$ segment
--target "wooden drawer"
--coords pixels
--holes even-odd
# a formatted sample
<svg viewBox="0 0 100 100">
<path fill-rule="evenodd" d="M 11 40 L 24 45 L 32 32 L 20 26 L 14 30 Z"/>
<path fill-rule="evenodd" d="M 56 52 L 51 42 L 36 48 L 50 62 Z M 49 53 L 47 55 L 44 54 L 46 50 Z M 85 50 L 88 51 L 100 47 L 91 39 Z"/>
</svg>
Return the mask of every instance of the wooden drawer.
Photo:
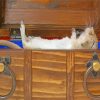
<svg viewBox="0 0 100 100">
<path fill-rule="evenodd" d="M 24 52 L 22 51 L 16 51 L 18 52 L 14 51 L 8 51 L 10 50 L 6 51 L 0 51 L 0 57 L 4 57 L 9 56 L 11 57 L 11 66 L 10 64 L 11 71 L 12 69 L 16 76 L 16 81 L 17 87 L 16 85 L 16 90 L 12 97 L 7 100 L 15 100 L 15 98 L 18 100 L 19 99 L 20 100 L 24 99 Z M 3 75 L 0 74 L 0 95 L 8 94 L 6 93 L 9 91 L 10 91 L 12 83 L 11 82 L 11 78 L 7 76 L 7 77 Z"/>
<path fill-rule="evenodd" d="M 11 63 L 10 67 L 13 72 L 15 73 L 16 79 L 16 88 L 14 94 L 8 99 L 6 100 L 46 100 L 44 99 L 53 100 L 66 100 L 67 88 L 67 76 L 66 71 L 67 73 L 66 62 L 66 51 L 34 51 L 20 50 L 22 51 L 16 50 L 12 50 L 2 51 L 1 49 L 0 53 L 0 57 L 10 56 L 11 58 Z M 11 78 L 0 74 L 0 95 L 4 95 L 8 93 L 10 90 L 12 86 L 11 85 Z"/>
<path fill-rule="evenodd" d="M 28 80 L 29 80 L 31 76 L 31 74 L 29 78 L 28 77 L 27 79 L 28 72 L 27 74 L 28 69 L 27 71 L 28 67 L 28 64 L 25 63 L 27 59 L 26 56 L 27 53 L 25 51 L 21 50 L 22 51 L 14 50 L 6 50 L 8 51 L 1 50 L 0 53 L 0 57 L 5 57 L 10 56 L 11 58 L 11 64 L 9 65 L 11 70 L 13 71 L 16 77 L 16 88 L 14 94 L 7 99 L 8 100 L 27 100 L 27 95 L 29 96 L 27 93 L 27 87 L 28 89 L 31 85 L 27 83 L 31 83 L 31 81 L 28 82 Z M 8 94 L 11 89 L 12 85 L 12 77 L 7 75 L 4 75 L 0 73 L 0 95 L 4 95 Z M 28 87 L 26 86 L 29 85 Z M 31 100 L 30 97 L 29 99 Z M 1 98 L 0 100 L 2 100 Z M 28 58 L 29 60 L 29 57 Z"/>
<path fill-rule="evenodd" d="M 85 73 L 87 70 L 86 63 L 91 59 L 94 52 L 94 51 L 26 51 L 28 50 L 22 51 L 12 50 L 8 51 L 10 50 L 6 51 L 0 51 L 0 56 L 3 57 L 8 56 L 6 55 L 11 56 L 11 63 L 10 67 L 15 74 L 16 76 L 16 88 L 14 93 L 8 100 L 53 100 L 91 100 L 91 99 L 87 94 L 84 88 L 83 89 L 84 77 Z M 96 95 L 99 95 L 100 93 L 100 88 L 99 90 L 100 84 L 100 77 L 98 73 L 98 77 L 94 78 L 90 72 L 91 75 L 88 78 L 88 88 L 90 92 Z M 2 95 L 6 93 L 10 90 L 11 85 L 11 81 L 9 77 L 1 76 L 0 74 L 0 95 Z M 100 54 L 99 51 L 96 51 L 98 54 L 100 58 Z M 96 100 L 95 98 L 92 100 Z"/>
</svg>

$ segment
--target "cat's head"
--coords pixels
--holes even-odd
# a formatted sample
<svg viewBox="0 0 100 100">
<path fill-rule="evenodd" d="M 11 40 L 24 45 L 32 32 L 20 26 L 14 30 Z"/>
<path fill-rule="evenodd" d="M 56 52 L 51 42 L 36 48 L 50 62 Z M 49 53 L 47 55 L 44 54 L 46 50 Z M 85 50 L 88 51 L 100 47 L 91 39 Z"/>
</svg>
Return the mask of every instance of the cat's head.
<svg viewBox="0 0 100 100">
<path fill-rule="evenodd" d="M 72 30 L 72 34 L 71 38 L 73 42 L 75 48 L 78 49 L 97 49 L 97 41 L 98 43 L 97 37 L 94 31 L 94 28 L 92 27 L 88 27 L 84 29 L 74 29 Z"/>
</svg>

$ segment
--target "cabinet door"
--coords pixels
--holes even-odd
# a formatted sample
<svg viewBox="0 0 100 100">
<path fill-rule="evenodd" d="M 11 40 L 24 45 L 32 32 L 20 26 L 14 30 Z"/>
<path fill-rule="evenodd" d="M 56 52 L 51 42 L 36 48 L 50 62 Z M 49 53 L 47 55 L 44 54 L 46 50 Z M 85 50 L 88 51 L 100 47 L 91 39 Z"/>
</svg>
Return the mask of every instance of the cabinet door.
<svg viewBox="0 0 100 100">
<path fill-rule="evenodd" d="M 0 26 L 4 21 L 4 17 L 5 9 L 4 11 L 5 7 L 5 0 L 0 0 Z"/>
<path fill-rule="evenodd" d="M 12 50 L 14 51 L 6 50 L 8 51 L 1 50 L 0 53 L 0 57 L 5 57 L 10 56 L 11 58 L 11 64 L 9 66 L 11 70 L 12 70 L 15 75 L 16 79 L 15 84 L 16 82 L 16 87 L 14 93 L 6 100 L 25 100 L 24 97 L 24 85 L 25 87 L 24 82 L 24 52 L 22 51 Z M 14 76 L 11 76 L 0 73 L 0 97 L 1 95 L 3 96 L 9 93 L 12 87 L 12 77 Z M 1 64 L 0 66 L 0 70 L 2 70 Z M 1 62 L 1 58 L 0 60 Z M 13 82 L 14 84 L 14 81 Z"/>
<path fill-rule="evenodd" d="M 86 66 L 87 63 L 91 58 L 92 60 L 93 54 L 95 52 L 91 51 L 78 51 L 80 52 L 75 52 L 75 61 L 74 68 L 75 66 L 74 76 L 75 80 L 74 78 L 74 100 L 90 100 L 94 99 L 92 100 L 98 100 L 96 99 L 97 95 L 100 95 L 100 73 L 99 71 L 96 77 L 95 74 L 95 73 L 91 71 L 90 72 Z M 84 85 L 86 82 L 84 80 L 84 76 L 86 72 L 86 70 L 88 74 L 87 77 L 88 75 L 87 80 L 87 84 L 88 94 L 85 87 L 84 89 Z M 95 98 L 91 98 L 88 93 L 92 93 L 91 94 L 96 96 Z M 100 52 L 97 51 L 99 58 L 100 56 Z M 100 98 L 98 99 L 99 100 Z"/>
<path fill-rule="evenodd" d="M 66 91 L 67 87 L 67 78 L 66 69 L 67 71 L 66 64 L 66 52 L 62 51 L 33 51 L 32 54 L 32 100 L 66 100 L 67 90 Z"/>
</svg>

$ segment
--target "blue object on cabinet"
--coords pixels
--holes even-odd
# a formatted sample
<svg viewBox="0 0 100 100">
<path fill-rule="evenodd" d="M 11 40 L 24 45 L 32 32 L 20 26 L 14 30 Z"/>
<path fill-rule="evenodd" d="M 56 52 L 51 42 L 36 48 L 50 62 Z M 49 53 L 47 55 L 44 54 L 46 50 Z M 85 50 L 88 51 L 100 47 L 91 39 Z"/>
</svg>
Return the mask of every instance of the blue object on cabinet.
<svg viewBox="0 0 100 100">
<path fill-rule="evenodd" d="M 15 44 L 16 44 L 22 48 L 23 48 L 22 40 L 10 40 L 10 42 L 11 42 Z M 0 45 L 0 49 L 8 49 L 10 47 Z"/>
<path fill-rule="evenodd" d="M 98 49 L 100 49 L 100 42 L 98 42 Z"/>
</svg>

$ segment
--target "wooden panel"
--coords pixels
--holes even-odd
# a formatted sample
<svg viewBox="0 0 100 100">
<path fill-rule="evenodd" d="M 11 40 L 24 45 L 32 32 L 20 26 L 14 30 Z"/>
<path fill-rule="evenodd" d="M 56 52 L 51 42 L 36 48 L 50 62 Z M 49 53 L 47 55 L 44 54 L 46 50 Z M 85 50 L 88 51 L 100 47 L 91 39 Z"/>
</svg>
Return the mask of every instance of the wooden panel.
<svg viewBox="0 0 100 100">
<path fill-rule="evenodd" d="M 66 52 L 62 51 L 63 52 L 55 51 L 57 52 L 53 51 L 33 51 L 32 54 L 32 100 L 66 100 L 66 95 L 67 95 L 66 91 L 67 87 L 66 80 L 67 79 L 66 74 L 67 76 L 66 71 Z"/>
<path fill-rule="evenodd" d="M 93 52 L 94 51 L 85 51 L 79 52 L 81 51 L 77 52 L 76 50 L 75 55 L 75 74 L 74 89 L 74 100 L 90 100 L 92 99 L 88 97 L 84 90 L 83 85 L 83 80 L 84 74 L 87 69 L 86 66 L 85 66 L 88 61 L 92 58 Z M 91 93 L 96 94 L 94 95 L 98 95 L 99 94 L 100 96 L 100 87 L 99 89 L 100 85 L 100 76 L 97 76 L 99 77 L 95 79 L 95 78 L 92 77 L 94 76 L 89 76 L 88 81 L 88 87 Z M 100 58 L 100 52 L 98 52 L 99 56 Z"/>
<path fill-rule="evenodd" d="M 5 4 L 4 0 L 0 0 L 0 23 L 1 25 L 4 21 L 4 10 L 5 12 L 4 8 L 5 10 L 4 2 Z"/>
<path fill-rule="evenodd" d="M 65 0 L 57 0 L 58 1 L 57 2 L 61 1 L 58 7 L 58 9 L 54 8 L 54 9 L 43 8 L 39 9 L 40 8 L 35 9 L 34 6 L 35 5 L 36 7 L 36 4 L 42 5 L 43 4 L 45 5 L 51 3 L 49 2 L 57 1 L 55 0 L 37 0 L 20 0 L 20 3 L 19 0 L 7 0 L 6 5 L 5 22 L 5 24 L 19 24 L 21 20 L 24 20 L 26 24 L 38 24 L 40 25 L 36 27 L 44 26 L 44 24 L 53 25 L 63 25 L 67 27 L 71 27 L 87 25 L 89 22 L 89 16 L 91 17 L 91 21 L 93 19 L 95 15 L 94 13 L 95 13 L 93 0 L 88 0 L 88 3 L 87 0 L 69 0 L 65 2 Z M 83 6 L 80 5 L 83 4 Z M 54 17 L 49 17 L 52 16 Z M 51 26 L 46 26 L 49 27 Z"/>
<path fill-rule="evenodd" d="M 95 0 L 97 1 L 93 4 L 95 4 L 95 9 L 97 14 L 97 18 L 98 24 L 97 22 L 98 26 L 97 24 L 98 29 L 100 29 L 100 0 Z"/>
<path fill-rule="evenodd" d="M 5 20 L 5 24 L 19 24 L 21 20 L 24 20 L 25 24 L 38 24 L 42 26 L 44 26 L 40 24 L 55 24 L 55 26 L 58 25 L 65 25 L 67 28 L 68 26 L 71 27 L 80 26 L 87 25 L 88 22 L 89 24 L 89 20 L 90 12 L 88 11 L 74 11 L 58 10 L 53 10 L 43 9 L 45 10 L 33 9 L 34 10 L 30 9 L 8 9 L 6 12 Z M 93 18 L 92 14 L 91 17 L 92 18 Z M 94 10 L 93 13 L 95 13 Z M 49 17 L 52 16 L 54 17 Z"/>
<path fill-rule="evenodd" d="M 16 86 L 17 84 L 16 89 L 14 93 L 13 96 L 10 96 L 12 97 L 7 100 L 24 100 L 24 80 L 23 82 L 24 78 L 24 73 L 23 75 L 24 71 L 24 52 L 22 51 L 16 51 L 18 50 L 11 51 L 9 50 L 5 51 L 1 50 L 0 53 L 0 57 L 11 56 L 11 63 L 10 67 L 15 74 L 16 76 Z M 0 75 L 0 95 L 4 95 L 8 93 L 11 88 L 11 78 L 6 76 Z"/>
<path fill-rule="evenodd" d="M 16 9 L 14 8 L 19 9 L 23 9 L 24 8 L 31 9 L 29 8 L 33 9 L 35 8 L 39 9 L 37 8 L 46 9 L 51 9 L 49 8 L 56 9 L 66 9 L 70 10 L 68 9 L 73 10 L 93 10 L 94 8 L 94 6 L 93 1 L 95 0 L 87 0 L 89 1 L 85 0 L 12 0 L 14 1 L 10 0 L 7 0 L 7 7 L 11 9 L 13 8 Z M 83 4 L 83 6 L 80 5 Z"/>
<path fill-rule="evenodd" d="M 25 50 L 24 54 L 25 52 L 25 56 L 23 57 L 25 57 L 24 64 L 25 65 L 24 68 L 24 93 L 25 97 L 24 95 L 24 100 L 32 100 L 32 84 L 31 86 L 32 80 L 32 54 L 30 50 Z"/>
<path fill-rule="evenodd" d="M 60 25 L 64 27 L 64 26 L 69 27 L 83 26 L 89 24 L 89 17 L 91 17 L 91 22 L 92 24 L 96 24 L 97 20 L 97 14 L 95 13 L 99 13 L 99 12 L 98 7 L 99 9 L 99 4 L 98 2 L 99 0 L 80 0 L 47 0 L 6 0 L 5 20 L 5 24 L 19 24 L 21 20 L 24 20 L 26 24 L 38 24 L 40 25 L 36 27 L 39 27 L 44 26 L 45 23 L 47 27 L 53 27 L 49 25 L 54 25 L 54 27 L 58 27 Z M 48 7 L 49 5 L 54 3 L 55 5 L 55 1 L 56 2 L 58 6 L 57 7 L 49 8 Z M 44 7 L 40 6 L 42 5 L 46 6 Z M 2 15 L 4 15 L 4 10 L 3 13 Z M 97 10 L 98 10 L 98 12 L 96 12 Z M 54 17 L 49 17 L 52 16 Z"/>
<path fill-rule="evenodd" d="M 68 84 L 67 87 L 68 87 L 67 89 L 67 93 L 66 97 L 67 95 L 67 100 L 74 100 L 73 96 L 74 98 L 74 83 L 73 85 L 74 81 L 74 57 L 75 59 L 74 55 L 75 57 L 74 52 L 70 51 L 67 51 L 67 76 L 68 77 L 67 81 L 68 79 L 67 84 Z"/>
</svg>

